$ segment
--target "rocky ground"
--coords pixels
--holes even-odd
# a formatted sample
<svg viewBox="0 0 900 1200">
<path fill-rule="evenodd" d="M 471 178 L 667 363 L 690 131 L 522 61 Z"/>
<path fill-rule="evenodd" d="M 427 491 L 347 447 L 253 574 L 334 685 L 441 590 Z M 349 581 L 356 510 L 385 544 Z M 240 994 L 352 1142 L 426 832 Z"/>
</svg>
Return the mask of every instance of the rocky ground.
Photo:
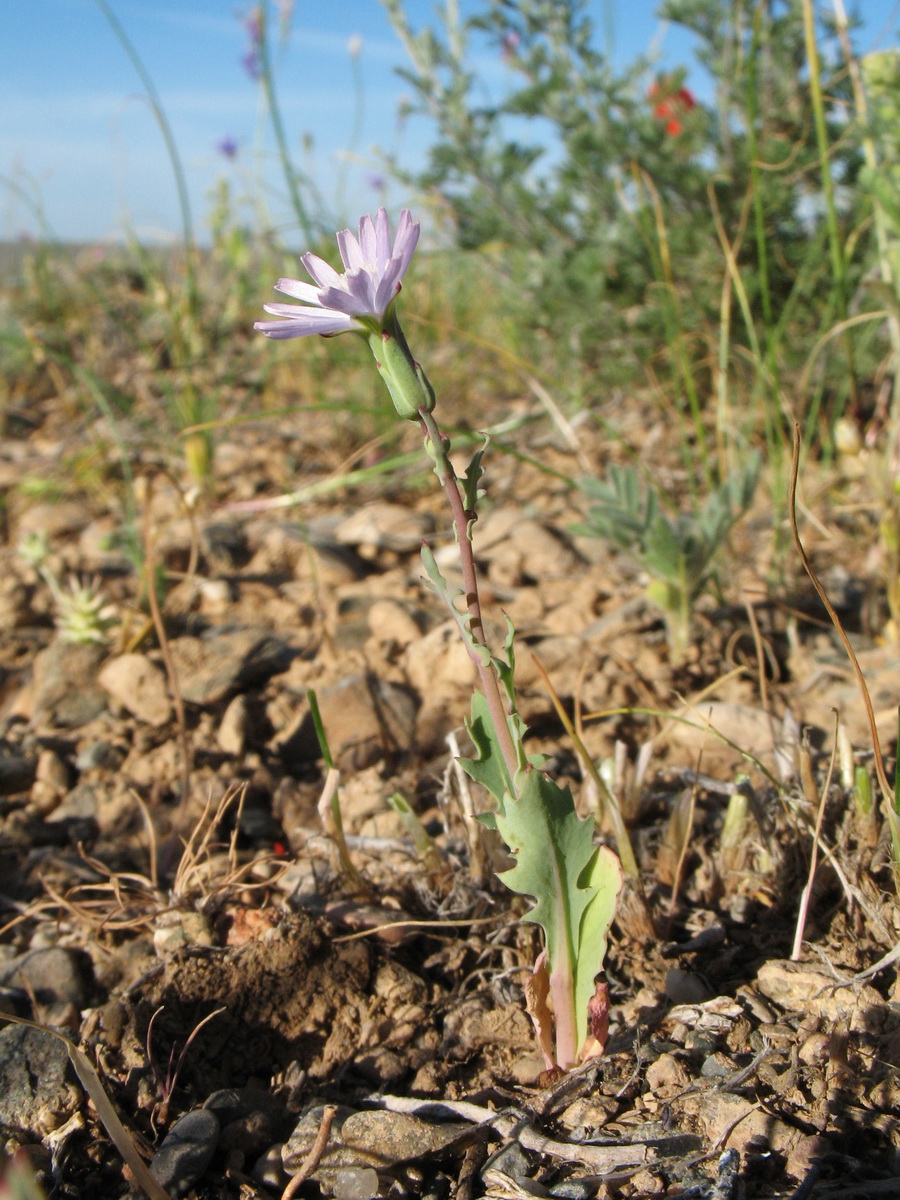
<svg viewBox="0 0 900 1200">
<path fill-rule="evenodd" d="M 609 760 L 642 866 L 642 891 L 621 908 L 607 960 L 613 1019 L 606 1054 L 565 1078 L 543 1076 L 521 992 L 538 934 L 493 874 L 503 855 L 471 817 L 483 801 L 463 788 L 446 739 L 460 741 L 474 674 L 439 601 L 420 584 L 419 545 L 428 539 L 448 573 L 453 564 L 440 497 L 423 471 L 281 509 L 263 502 L 373 457 L 347 460 L 347 435 L 317 417 L 261 420 L 219 440 L 212 491 L 198 497 L 176 483 L 162 456 L 133 450 L 138 533 L 164 577 L 162 640 L 122 546 L 121 486 L 51 487 L 75 445 L 92 446 L 103 431 L 71 422 L 51 402 L 10 421 L 0 448 L 0 484 L 7 498 L 0 578 L 0 854 L 2 861 L 0 996 L 5 1011 L 62 1030 L 81 1045 L 144 1158 L 172 1197 L 368 1196 L 499 1198 L 882 1196 L 900 1189 L 900 1017 L 896 963 L 859 979 L 900 937 L 888 845 L 880 816 L 860 812 L 836 772 L 825 795 L 836 708 L 861 764 L 871 762 L 869 731 L 848 663 L 790 549 L 776 562 L 766 492 L 734 534 L 719 595 L 702 603 L 688 660 L 670 663 L 664 629 L 632 561 L 568 530 L 584 514 L 566 483 L 509 454 L 490 452 L 486 508 L 475 533 L 488 610 L 517 624 L 522 712 L 553 772 L 572 783 L 584 812 L 597 807 L 537 664 L 570 711 L 584 714 L 584 741 L 596 761 Z M 58 1039 L 9 1023 L 0 1033 L 0 1124 L 8 1152 L 24 1145 L 48 1196 L 124 1196 L 131 1179 Z M 844 475 L 828 481 L 802 519 L 807 545 L 855 639 L 887 746 L 895 736 L 899 661 L 875 617 L 879 582 L 867 552 L 878 524 Z M 52 589 L 16 549 L 32 534 L 47 537 L 54 577 L 95 578 L 115 621 L 105 645 L 69 644 L 55 630 Z M 562 434 L 544 419 L 508 437 L 515 447 L 570 476 L 580 465 Z M 338 840 L 308 699 L 314 688 L 334 760 L 346 853 Z M 666 479 L 666 439 L 636 406 L 622 427 Z M 789 961 L 823 793 L 818 865 L 800 961 Z M 579 455 L 598 469 L 615 453 L 588 422 L 579 426 Z"/>
</svg>

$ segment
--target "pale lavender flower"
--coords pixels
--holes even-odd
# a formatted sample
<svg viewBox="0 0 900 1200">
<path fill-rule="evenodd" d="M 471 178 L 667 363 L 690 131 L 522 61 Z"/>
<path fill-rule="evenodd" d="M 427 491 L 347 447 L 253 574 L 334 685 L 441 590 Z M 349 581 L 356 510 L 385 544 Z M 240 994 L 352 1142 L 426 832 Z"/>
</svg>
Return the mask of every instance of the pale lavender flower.
<svg viewBox="0 0 900 1200">
<path fill-rule="evenodd" d="M 243 22 L 249 41 L 249 47 L 242 57 L 241 62 L 246 72 L 253 81 L 257 81 L 261 78 L 262 66 L 263 13 L 257 5 L 244 17 Z"/>
<path fill-rule="evenodd" d="M 382 327 L 386 313 L 400 290 L 402 279 L 409 265 L 419 237 L 420 227 L 407 210 L 402 211 L 392 246 L 390 224 L 386 211 L 382 206 L 373 219 L 367 215 L 360 219 L 358 239 L 347 228 L 336 235 L 345 271 L 342 275 L 314 253 L 305 253 L 300 259 L 316 286 L 299 280 L 282 277 L 275 286 L 277 290 L 302 302 L 300 306 L 292 304 L 270 304 L 264 306 L 266 312 L 285 319 L 272 322 L 257 322 L 253 327 L 272 338 L 290 338 L 318 334 L 329 336 L 350 331 L 369 333 L 374 326 Z"/>
<path fill-rule="evenodd" d="M 236 139 L 230 136 L 225 136 L 217 143 L 216 148 L 220 154 L 229 159 L 233 159 L 237 157 L 239 147 Z"/>
</svg>

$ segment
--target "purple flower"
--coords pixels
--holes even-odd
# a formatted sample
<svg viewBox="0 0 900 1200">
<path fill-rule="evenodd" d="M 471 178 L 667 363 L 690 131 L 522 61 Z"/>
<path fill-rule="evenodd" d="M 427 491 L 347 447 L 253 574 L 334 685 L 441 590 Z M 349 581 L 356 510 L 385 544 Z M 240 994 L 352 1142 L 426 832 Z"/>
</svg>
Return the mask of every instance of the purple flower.
<svg viewBox="0 0 900 1200">
<path fill-rule="evenodd" d="M 261 55 L 263 36 L 263 16 L 260 6 L 255 6 L 243 19 L 243 23 L 250 45 L 240 60 L 246 72 L 253 81 L 258 81 L 262 73 Z"/>
<path fill-rule="evenodd" d="M 218 152 L 228 159 L 235 159 L 238 153 L 238 143 L 233 137 L 225 136 L 215 145 Z"/>
<path fill-rule="evenodd" d="M 302 302 L 300 306 L 292 304 L 272 304 L 264 306 L 266 312 L 285 319 L 272 322 L 256 322 L 254 328 L 273 338 L 289 338 L 319 334 L 327 336 L 352 331 L 367 333 L 383 326 L 386 313 L 399 292 L 419 237 L 420 227 L 407 210 L 402 211 L 392 246 L 390 226 L 386 211 L 382 206 L 373 220 L 368 214 L 360 219 L 358 239 L 347 228 L 336 235 L 345 272 L 340 274 L 314 253 L 306 253 L 300 259 L 316 286 L 299 280 L 282 277 L 275 286 L 277 290 Z"/>
<path fill-rule="evenodd" d="M 501 37 L 501 50 L 504 61 L 511 62 L 515 57 L 521 39 L 519 33 L 514 30 L 510 30 Z"/>
<path fill-rule="evenodd" d="M 259 54 L 255 49 L 250 49 L 242 56 L 241 63 L 246 73 L 252 81 L 256 82 L 261 78 L 262 70 L 261 60 Z"/>
</svg>

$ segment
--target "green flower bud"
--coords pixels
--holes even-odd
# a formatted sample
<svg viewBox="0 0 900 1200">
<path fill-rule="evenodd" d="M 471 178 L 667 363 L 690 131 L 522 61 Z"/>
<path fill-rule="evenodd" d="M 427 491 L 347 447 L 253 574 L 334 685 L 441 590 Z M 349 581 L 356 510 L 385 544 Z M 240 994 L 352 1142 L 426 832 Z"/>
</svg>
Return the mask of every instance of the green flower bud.
<svg viewBox="0 0 900 1200">
<path fill-rule="evenodd" d="M 380 373 L 390 392 L 395 409 L 400 417 L 407 420 L 418 421 L 421 408 L 430 413 L 434 409 L 436 400 L 434 391 L 420 365 L 414 361 L 399 327 L 395 324 L 396 334 L 386 329 L 370 336 L 369 342 Z"/>
</svg>

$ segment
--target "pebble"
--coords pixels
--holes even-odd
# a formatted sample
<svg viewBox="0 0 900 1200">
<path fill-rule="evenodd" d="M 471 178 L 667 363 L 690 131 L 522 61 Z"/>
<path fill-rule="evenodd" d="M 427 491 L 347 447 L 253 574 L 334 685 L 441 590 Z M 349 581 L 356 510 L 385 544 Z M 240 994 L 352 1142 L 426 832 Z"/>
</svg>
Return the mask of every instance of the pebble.
<svg viewBox="0 0 900 1200">
<path fill-rule="evenodd" d="M 312 1177 L 324 1188 L 332 1189 L 338 1169 L 385 1169 L 441 1150 L 471 1131 L 471 1124 L 458 1122 L 432 1123 L 414 1115 L 380 1110 L 356 1112 L 340 1105 L 335 1114 L 326 1148 Z M 321 1104 L 306 1108 L 282 1152 L 283 1163 L 288 1173 L 295 1173 L 309 1154 L 320 1129 L 324 1109 Z"/>
<path fill-rule="evenodd" d="M 0 795 L 15 795 L 29 791 L 36 780 L 37 766 L 37 758 L 12 754 L 2 754 L 0 758 Z"/>
<path fill-rule="evenodd" d="M 279 1194 L 283 1191 L 290 1177 L 283 1165 L 282 1156 L 283 1147 L 281 1143 L 275 1143 L 254 1164 L 250 1173 L 251 1178 L 263 1187 Z"/>
<path fill-rule="evenodd" d="M 694 973 L 678 968 L 672 968 L 666 973 L 665 986 L 665 993 L 669 1000 L 676 1004 L 689 1004 L 700 1003 L 710 998 L 709 989 L 702 979 Z"/>
<path fill-rule="evenodd" d="M 655 1094 L 662 1092 L 669 1094 L 685 1088 L 690 1081 L 687 1071 L 681 1062 L 671 1053 L 662 1053 L 657 1060 L 649 1065 L 646 1072 L 646 1077 L 648 1085 Z"/>
<path fill-rule="evenodd" d="M 886 1011 L 884 1000 L 874 987 L 867 983 L 856 984 L 852 987 L 833 988 L 834 980 L 831 974 L 815 967 L 784 960 L 769 960 L 760 967 L 756 982 L 760 992 L 784 1010 L 790 1012 L 814 1013 L 834 1021 L 849 1015 L 852 1029 L 861 1028 L 871 1032 L 873 1010 Z"/>
<path fill-rule="evenodd" d="M 32 719 L 36 725 L 64 727 L 79 727 L 87 724 L 104 711 L 107 703 L 106 694 L 97 682 L 97 674 L 106 654 L 105 648 L 94 644 L 77 644 L 55 641 L 35 656 L 33 667 Z"/>
<path fill-rule="evenodd" d="M 73 1006 L 80 1011 L 91 1003 L 95 986 L 91 961 L 86 953 L 74 949 L 58 947 L 31 950 L 0 965 L 0 986 L 26 990 L 33 998 L 43 1020 L 47 1019 L 48 1011 Z"/>
<path fill-rule="evenodd" d="M 0 1127 L 30 1137 L 40 1138 L 63 1125 L 76 1110 L 82 1098 L 64 1043 L 49 1033 L 19 1025 L 10 1025 L 0 1030 Z"/>
<path fill-rule="evenodd" d="M 266 630 L 246 628 L 242 629 L 214 629 L 200 637 L 185 637 L 174 639 L 170 647 L 175 664 L 182 696 L 186 702 L 202 706 L 214 705 L 225 699 L 231 692 L 248 688 L 265 682 L 274 675 L 287 670 L 294 653 L 286 640 Z"/>
<path fill-rule="evenodd" d="M 340 1169 L 335 1172 L 332 1189 L 334 1200 L 369 1200 L 378 1195 L 379 1181 L 377 1173 L 373 1168 L 357 1168 L 350 1167 Z"/>
<path fill-rule="evenodd" d="M 172 705 L 169 697 L 165 674 L 160 667 L 144 655 L 135 653 L 121 654 L 105 663 L 98 675 L 98 682 L 120 706 L 144 723 L 157 727 L 165 725 L 172 719 Z"/>
<path fill-rule="evenodd" d="M 43 749 L 38 756 L 36 772 L 36 780 L 50 785 L 60 791 L 64 791 L 69 787 L 71 782 L 69 768 L 64 758 L 53 749 Z"/>
<path fill-rule="evenodd" d="M 149 1169 L 154 1178 L 174 1197 L 180 1197 L 186 1194 L 203 1175 L 218 1145 L 220 1126 L 217 1117 L 210 1109 L 202 1108 L 187 1113 L 174 1123 L 152 1161 Z"/>
<path fill-rule="evenodd" d="M 223 753 L 239 758 L 243 755 L 249 730 L 249 710 L 246 698 L 243 694 L 239 694 L 231 701 L 226 709 L 216 734 L 216 741 Z"/>
<path fill-rule="evenodd" d="M 333 757 L 341 768 L 358 772 L 384 758 L 386 751 L 408 752 L 414 743 L 418 703 L 409 689 L 371 676 L 355 673 L 345 677 L 317 694 L 321 716 Z M 311 715 L 307 712 L 280 743 L 279 750 L 285 762 L 314 760 L 320 756 Z"/>
<path fill-rule="evenodd" d="M 105 740 L 100 740 L 88 743 L 80 749 L 75 760 L 76 769 L 82 772 L 96 769 L 115 770 L 120 766 L 125 757 L 125 750 Z"/>
<path fill-rule="evenodd" d="M 375 502 L 358 509 L 339 524 L 334 531 L 334 538 L 339 544 L 359 547 L 364 555 L 367 550 L 388 550 L 407 552 L 415 550 L 433 530 L 433 521 L 427 514 L 416 512 L 407 506 L 385 502 Z"/>
</svg>

